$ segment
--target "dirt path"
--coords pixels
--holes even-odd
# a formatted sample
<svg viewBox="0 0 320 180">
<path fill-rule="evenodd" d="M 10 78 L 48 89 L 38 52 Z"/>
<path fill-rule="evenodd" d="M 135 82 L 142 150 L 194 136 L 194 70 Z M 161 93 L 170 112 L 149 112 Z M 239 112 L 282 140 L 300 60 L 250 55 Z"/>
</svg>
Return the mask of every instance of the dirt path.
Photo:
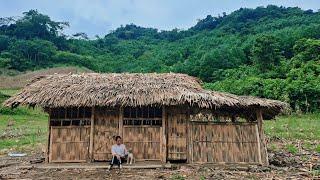
<svg viewBox="0 0 320 180">
<path fill-rule="evenodd" d="M 125 169 L 120 171 L 116 170 L 108 171 L 104 169 L 96 169 L 98 170 L 87 169 L 20 169 L 13 166 L 2 168 L 0 172 L 0 177 L 6 179 L 79 179 L 249 179 L 282 179 L 286 178 L 297 179 L 315 179 L 320 177 L 313 176 L 310 172 L 294 168 L 275 168 L 277 169 L 269 168 L 250 168 L 246 170 L 228 170 L 212 168 L 184 168 L 177 170 L 166 170 L 162 169 L 148 170 L 144 169 L 134 170 Z"/>
<path fill-rule="evenodd" d="M 279 167 L 272 165 L 267 167 L 251 166 L 215 166 L 211 165 L 203 166 L 178 165 L 176 169 L 123 169 L 120 171 L 117 169 L 110 171 L 104 169 L 40 169 L 31 167 L 30 160 L 34 160 L 36 158 L 41 158 L 36 153 L 31 156 L 18 158 L 4 157 L 0 157 L 0 179 L 79 179 L 177 179 L 181 180 L 182 179 L 284 179 L 288 178 L 295 179 L 320 179 L 314 172 L 309 170 L 307 165 L 300 165 L 294 164 L 283 167 Z"/>
</svg>

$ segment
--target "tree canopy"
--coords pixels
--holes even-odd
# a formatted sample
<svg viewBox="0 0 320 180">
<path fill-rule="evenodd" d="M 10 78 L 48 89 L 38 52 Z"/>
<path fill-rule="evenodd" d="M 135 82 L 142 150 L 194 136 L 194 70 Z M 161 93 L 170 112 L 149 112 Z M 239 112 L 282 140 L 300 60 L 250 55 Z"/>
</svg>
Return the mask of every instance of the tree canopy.
<svg viewBox="0 0 320 180">
<path fill-rule="evenodd" d="M 22 71 L 65 65 L 83 66 L 98 72 L 179 72 L 198 77 L 203 80 L 206 88 L 243 95 L 252 95 L 285 101 L 290 103 L 294 110 L 313 111 L 319 110 L 320 104 L 320 79 L 319 74 L 320 58 L 320 12 L 289 7 L 281 7 L 270 5 L 266 7 L 258 7 L 254 9 L 242 8 L 229 14 L 224 13 L 216 17 L 209 15 L 199 21 L 192 27 L 186 30 L 175 29 L 168 31 L 163 31 L 153 28 L 147 28 L 132 24 L 122 26 L 101 37 L 91 39 L 83 32 L 76 33 L 71 36 L 64 35 L 62 31 L 70 25 L 66 22 L 58 22 L 53 20 L 48 16 L 40 13 L 36 10 L 25 11 L 21 18 L 7 17 L 0 18 L 0 69 L 10 69 Z"/>
</svg>

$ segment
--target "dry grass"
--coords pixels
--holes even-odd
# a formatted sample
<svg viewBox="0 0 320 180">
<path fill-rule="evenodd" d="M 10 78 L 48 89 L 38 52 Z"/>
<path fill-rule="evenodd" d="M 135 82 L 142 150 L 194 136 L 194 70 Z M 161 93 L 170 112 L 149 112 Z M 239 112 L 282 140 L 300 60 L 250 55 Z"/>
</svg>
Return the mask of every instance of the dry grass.
<svg viewBox="0 0 320 180">
<path fill-rule="evenodd" d="M 58 67 L 56 68 L 44 69 L 36 71 L 28 72 L 14 76 L 6 76 L 4 75 L 0 76 L 0 89 L 18 89 L 23 87 L 32 79 L 39 76 L 47 75 L 60 74 L 77 73 L 88 72 L 92 72 L 91 70 L 83 68 L 73 67 Z"/>
</svg>

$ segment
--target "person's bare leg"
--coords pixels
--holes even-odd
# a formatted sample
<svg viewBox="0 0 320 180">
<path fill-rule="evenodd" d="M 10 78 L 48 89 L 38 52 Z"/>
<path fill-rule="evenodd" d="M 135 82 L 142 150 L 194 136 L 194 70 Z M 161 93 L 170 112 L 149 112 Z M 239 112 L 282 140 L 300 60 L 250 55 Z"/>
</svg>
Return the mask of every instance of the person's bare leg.
<svg viewBox="0 0 320 180">
<path fill-rule="evenodd" d="M 111 162 L 109 166 L 109 170 L 111 170 L 113 166 L 114 162 L 114 156 L 112 156 L 112 158 Z"/>
</svg>

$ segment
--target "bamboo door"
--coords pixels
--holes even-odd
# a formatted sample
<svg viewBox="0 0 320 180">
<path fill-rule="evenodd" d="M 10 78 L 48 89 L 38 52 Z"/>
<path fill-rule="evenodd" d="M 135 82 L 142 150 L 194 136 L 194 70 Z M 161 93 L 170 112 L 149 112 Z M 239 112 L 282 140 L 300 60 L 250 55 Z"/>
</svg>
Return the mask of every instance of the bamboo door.
<svg viewBox="0 0 320 180">
<path fill-rule="evenodd" d="M 96 110 L 95 114 L 94 123 L 94 147 L 93 154 L 94 160 L 98 161 L 102 161 L 111 160 L 112 156 L 111 151 L 111 147 L 115 142 L 113 137 L 119 135 L 119 110 L 115 109 L 107 109 L 101 108 Z"/>
<path fill-rule="evenodd" d="M 167 160 L 187 160 L 187 130 L 188 114 L 187 112 L 181 109 L 168 109 L 167 120 L 167 125 L 168 135 L 167 133 L 168 141 L 167 146 L 168 156 Z"/>
</svg>

